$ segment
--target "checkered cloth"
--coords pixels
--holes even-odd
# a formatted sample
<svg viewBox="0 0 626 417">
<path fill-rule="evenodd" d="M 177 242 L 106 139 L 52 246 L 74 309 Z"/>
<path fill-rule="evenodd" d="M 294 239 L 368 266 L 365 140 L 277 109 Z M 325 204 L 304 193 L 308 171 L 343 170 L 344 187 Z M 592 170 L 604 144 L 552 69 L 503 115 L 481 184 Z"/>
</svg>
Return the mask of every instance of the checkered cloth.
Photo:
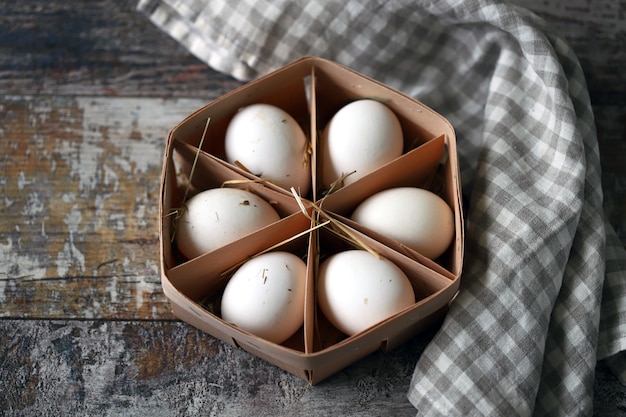
<svg viewBox="0 0 626 417">
<path fill-rule="evenodd" d="M 287 0 L 140 0 L 138 9 L 208 65 L 242 80 L 251 80 L 304 55 L 319 55 L 352 68 L 411 95 L 447 117 L 456 128 L 466 207 L 466 256 L 460 292 L 439 331 L 418 360 L 407 396 L 422 416 L 478 415 L 561 416 L 591 415 L 595 361 L 608 358 L 618 372 L 624 372 L 626 341 L 626 251 L 603 215 L 599 154 L 594 122 L 584 77 L 573 51 L 536 16 L 523 9 L 491 0 L 402 1 L 338 0 L 295 2 Z"/>
</svg>

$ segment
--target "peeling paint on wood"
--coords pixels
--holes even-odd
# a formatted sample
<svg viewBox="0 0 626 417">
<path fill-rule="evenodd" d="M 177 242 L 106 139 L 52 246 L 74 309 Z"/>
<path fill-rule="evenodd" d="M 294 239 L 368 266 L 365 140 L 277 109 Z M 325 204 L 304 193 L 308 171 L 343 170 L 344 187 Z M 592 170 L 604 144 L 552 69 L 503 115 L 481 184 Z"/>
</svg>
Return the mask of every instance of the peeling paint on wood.
<svg viewBox="0 0 626 417">
<path fill-rule="evenodd" d="M 415 412 L 405 395 L 412 370 L 406 359 L 419 353 L 425 345 L 425 340 L 416 340 L 391 353 L 374 355 L 366 359 L 367 367 L 360 368 L 352 367 L 342 374 L 331 378 L 330 382 L 315 387 L 239 349 L 235 349 L 182 323 L 164 322 L 155 325 L 143 322 L 67 321 L 8 321 L 0 322 L 0 357 L 14 356 L 20 362 L 15 366 L 0 369 L 0 387 L 6 399 L 0 409 L 26 415 L 35 410 L 46 415 L 76 414 L 99 415 L 136 414 L 164 416 L 181 415 L 195 416 L 290 415 L 326 416 L 331 415 L 371 416 L 376 415 L 413 416 Z M 7 380 L 20 381 L 13 386 L 5 384 Z"/>
<path fill-rule="evenodd" d="M 25 317 L 130 318 L 144 319 L 170 317 L 169 308 L 161 292 L 158 265 L 158 191 L 165 139 L 169 130 L 187 115 L 205 103 L 198 99 L 90 98 L 83 97 L 8 96 L 0 98 L 3 154 L 0 158 L 0 169 L 4 173 L 0 186 L 4 219 L 0 226 L 0 315 Z"/>
<path fill-rule="evenodd" d="M 415 361 L 433 334 L 410 340 L 402 346 L 388 353 L 377 352 L 313 388 L 305 382 L 244 351 L 234 348 L 180 322 L 2 320 L 0 328 L 0 412 L 18 416 L 41 415 L 68 415 L 205 416 L 234 417 L 254 415 L 260 417 L 287 416 L 369 416 L 413 416 L 417 413 L 405 396 Z M 597 371 L 594 402 L 601 415 L 619 415 L 620 409 L 626 406 L 626 392 L 602 390 L 608 382 L 615 382 L 615 377 L 601 365 Z"/>
</svg>

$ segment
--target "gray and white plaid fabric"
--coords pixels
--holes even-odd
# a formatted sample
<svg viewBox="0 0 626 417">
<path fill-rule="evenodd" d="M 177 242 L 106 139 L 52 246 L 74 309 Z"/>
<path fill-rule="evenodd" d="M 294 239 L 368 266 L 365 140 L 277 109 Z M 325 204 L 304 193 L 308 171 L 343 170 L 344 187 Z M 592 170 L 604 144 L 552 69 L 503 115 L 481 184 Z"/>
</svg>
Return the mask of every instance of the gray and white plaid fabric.
<svg viewBox="0 0 626 417">
<path fill-rule="evenodd" d="M 466 208 L 466 254 L 461 289 L 443 325 L 418 360 L 407 396 L 422 416 L 482 415 L 561 416 L 592 415 L 592 387 L 596 360 L 608 358 L 618 372 L 626 373 L 622 353 L 626 348 L 626 250 L 603 217 L 599 154 L 594 123 L 583 74 L 573 51 L 536 16 L 523 9 L 492 0 L 392 1 L 187 0 L 140 0 L 138 8 L 157 25 L 208 64 L 243 81 L 253 79 L 304 55 L 318 55 L 341 63 L 415 97 L 448 118 L 457 131 Z"/>
</svg>

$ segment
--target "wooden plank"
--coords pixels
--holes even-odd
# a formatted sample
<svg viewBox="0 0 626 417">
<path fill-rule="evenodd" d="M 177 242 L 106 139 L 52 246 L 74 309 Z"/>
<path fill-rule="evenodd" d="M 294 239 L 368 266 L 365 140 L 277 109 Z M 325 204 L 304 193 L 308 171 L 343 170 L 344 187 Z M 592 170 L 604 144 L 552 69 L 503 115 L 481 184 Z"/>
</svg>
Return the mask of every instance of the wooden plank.
<svg viewBox="0 0 626 417">
<path fill-rule="evenodd" d="M 210 99 L 220 96 L 240 83 L 231 78 L 211 70 L 135 11 L 137 0 L 115 0 L 64 1 L 31 0 L 27 2 L 3 1 L 0 10 L 0 91 L 9 94 L 117 95 L 131 96 L 189 96 Z"/>
<path fill-rule="evenodd" d="M 416 359 L 423 350 L 432 333 L 413 339 L 395 350 L 387 353 L 377 352 L 313 387 L 301 380 L 239 349 L 233 348 L 182 323 L 168 322 L 19 320 L 1 320 L 0 328 L 0 413 L 17 416 L 38 415 L 215 416 L 269 416 L 414 416 L 417 412 L 408 401 L 406 395 Z M 618 416 L 626 407 L 626 393 L 617 380 L 604 366 L 598 365 L 594 387 L 594 407 L 596 416 Z"/>
<path fill-rule="evenodd" d="M 71 415 L 238 416 L 372 416 L 377 415 L 412 416 L 416 413 L 406 396 L 416 357 L 423 349 L 427 338 L 415 339 L 389 353 L 376 353 L 313 388 L 306 382 L 243 351 L 225 344 L 182 323 L 170 322 L 1 320 L 0 325 L 0 397 L 0 413 L 11 411 L 16 415 Z"/>
<path fill-rule="evenodd" d="M 165 139 L 169 130 L 187 115 L 205 103 L 198 99 L 103 98 L 37 96 L 0 96 L 0 124 L 4 132 L 0 139 L 3 152 L 0 163 L 3 220 L 0 224 L 0 316 L 27 317 L 120 318 L 143 319 L 171 318 L 168 305 L 161 292 L 158 251 L 158 193 Z"/>
</svg>

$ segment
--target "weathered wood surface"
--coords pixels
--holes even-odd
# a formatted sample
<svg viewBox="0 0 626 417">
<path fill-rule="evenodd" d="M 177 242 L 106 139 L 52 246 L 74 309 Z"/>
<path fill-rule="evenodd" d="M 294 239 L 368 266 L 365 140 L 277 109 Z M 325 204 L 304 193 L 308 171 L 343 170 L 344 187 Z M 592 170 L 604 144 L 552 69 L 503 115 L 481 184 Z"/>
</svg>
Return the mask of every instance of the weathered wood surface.
<svg viewBox="0 0 626 417">
<path fill-rule="evenodd" d="M 224 416 L 411 416 L 416 414 L 405 396 L 414 366 L 407 358 L 416 358 L 423 346 L 417 339 L 389 354 L 378 353 L 364 359 L 362 363 L 332 377 L 322 384 L 311 387 L 304 381 L 275 367 L 269 367 L 261 360 L 241 350 L 230 348 L 221 342 L 180 322 L 84 321 L 4 321 L 0 322 L 0 344 L 4 358 L 11 356 L 16 363 L 0 367 L 0 388 L 6 380 L 14 381 L 16 388 L 4 392 L 7 400 L 3 405 L 0 401 L 0 411 L 11 411 L 16 415 L 34 415 L 33 411 L 47 415 L 61 415 L 65 412 L 75 415 Z"/>
<path fill-rule="evenodd" d="M 157 235 L 157 202 L 162 153 L 168 129 L 194 109 L 241 84 L 209 69 L 135 11 L 136 0 L 0 1 L 0 265 L 0 415 L 268 415 L 414 415 L 405 395 L 415 361 L 428 338 L 413 340 L 392 353 L 374 355 L 314 387 L 238 349 L 234 349 L 174 319 L 159 283 Z M 541 14 L 575 49 L 586 74 L 595 114 L 603 163 L 607 213 L 622 242 L 626 240 L 626 165 L 622 162 L 626 151 L 626 51 L 626 1 L 543 0 L 516 2 Z M 600 363 L 595 387 L 597 415 L 618 415 L 626 409 L 626 392 Z"/>
<path fill-rule="evenodd" d="M 24 2 L 0 0 L 0 90 L 5 94 L 25 94 L 109 96 L 196 97 L 208 100 L 218 97 L 241 83 L 209 69 L 135 11 L 137 0 L 81 0 L 61 1 L 31 0 Z"/>
<path fill-rule="evenodd" d="M 1 192 L 4 198 L 3 220 L 0 224 L 0 315 L 12 317 L 153 319 L 171 318 L 167 302 L 160 289 L 158 241 L 158 194 L 165 140 L 169 129 L 205 102 L 199 99 L 22 95 L 0 96 L 0 125 L 4 129 Z"/>
<path fill-rule="evenodd" d="M 312 388 L 307 383 L 239 349 L 233 349 L 223 343 L 180 322 L 107 321 L 103 320 L 74 321 L 40 320 L 27 321 L 3 320 L 0 324 L 0 386 L 3 399 L 0 403 L 0 415 L 25 416 L 62 416 L 130 415 L 158 417 L 182 416 L 257 417 L 297 416 L 408 417 L 417 413 L 406 397 L 415 361 L 429 336 L 412 339 L 392 352 L 375 353 Z M 626 392 L 610 389 L 616 378 L 604 367 L 599 365 L 594 388 L 595 415 L 615 417 L 626 411 Z"/>
</svg>

